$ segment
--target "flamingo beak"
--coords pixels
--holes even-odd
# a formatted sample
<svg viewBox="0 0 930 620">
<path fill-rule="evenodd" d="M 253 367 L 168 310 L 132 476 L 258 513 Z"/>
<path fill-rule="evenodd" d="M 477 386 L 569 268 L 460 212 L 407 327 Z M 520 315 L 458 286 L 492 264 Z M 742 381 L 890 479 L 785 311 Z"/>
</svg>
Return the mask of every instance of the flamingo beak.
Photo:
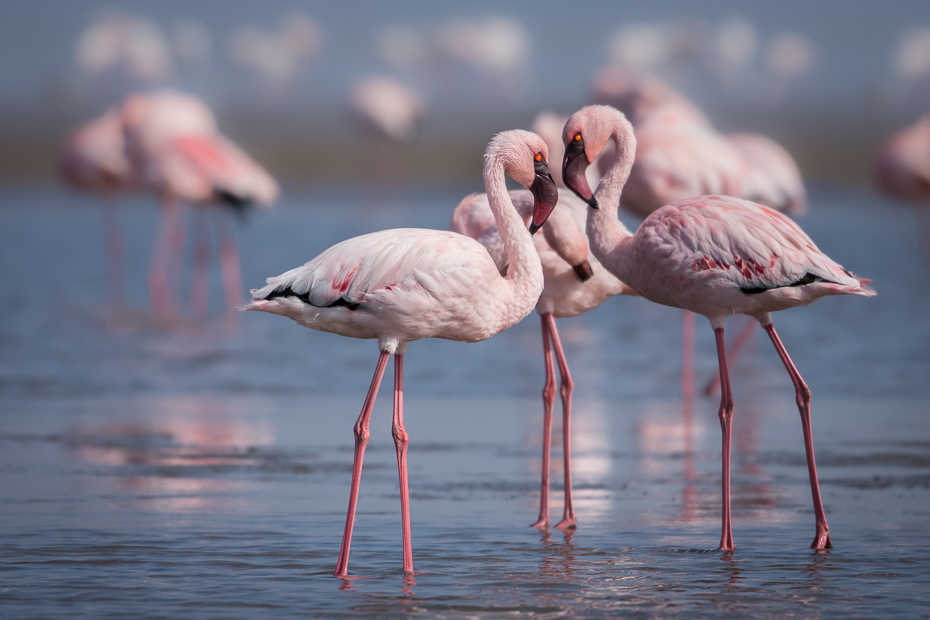
<svg viewBox="0 0 930 620">
<path fill-rule="evenodd" d="M 584 140 L 571 140 L 566 147 L 563 162 L 563 180 L 566 186 L 584 201 L 592 208 L 599 208 L 588 183 L 585 174 L 590 163 L 587 158 L 584 147 Z"/>
<path fill-rule="evenodd" d="M 534 197 L 534 204 L 532 220 L 529 230 L 533 236 L 543 225 L 557 204 L 559 199 L 557 187 L 545 161 L 535 162 L 535 179 L 529 188 Z"/>
</svg>

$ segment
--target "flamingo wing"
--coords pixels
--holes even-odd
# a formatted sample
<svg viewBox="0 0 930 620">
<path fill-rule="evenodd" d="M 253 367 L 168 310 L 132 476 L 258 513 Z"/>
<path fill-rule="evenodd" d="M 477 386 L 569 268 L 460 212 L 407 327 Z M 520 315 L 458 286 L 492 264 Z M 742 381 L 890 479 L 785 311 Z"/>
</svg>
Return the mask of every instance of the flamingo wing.
<svg viewBox="0 0 930 620">
<path fill-rule="evenodd" d="M 407 302 L 412 303 L 411 296 L 434 302 L 439 302 L 467 291 L 479 278 L 479 272 L 496 270 L 486 250 L 473 239 L 451 232 L 421 229 L 392 229 L 355 237 L 331 247 L 304 265 L 267 280 L 266 286 L 252 293 L 255 300 L 294 296 L 315 307 L 347 306 L 351 310 L 372 303 L 391 303 L 392 293 L 404 292 Z"/>
<path fill-rule="evenodd" d="M 748 201 L 722 196 L 703 196 L 682 200 L 657 211 L 650 217 L 654 222 L 652 228 L 660 243 L 668 246 L 670 254 L 677 254 L 692 272 L 711 272 L 735 284 L 745 294 L 756 294 L 772 289 L 810 284 L 819 282 L 858 289 L 869 281 L 861 281 L 821 252 L 804 231 L 791 220 L 775 210 Z"/>
</svg>

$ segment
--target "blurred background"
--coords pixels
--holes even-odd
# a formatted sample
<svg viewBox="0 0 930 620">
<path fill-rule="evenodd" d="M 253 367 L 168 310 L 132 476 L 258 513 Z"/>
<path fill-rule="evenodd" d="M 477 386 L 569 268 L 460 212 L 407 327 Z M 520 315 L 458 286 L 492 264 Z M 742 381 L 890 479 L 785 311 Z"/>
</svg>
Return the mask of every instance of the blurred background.
<svg viewBox="0 0 930 620">
<path fill-rule="evenodd" d="M 360 152 L 368 144 L 345 110 L 349 91 L 359 79 L 376 74 L 392 75 L 418 94 L 425 110 L 415 141 L 396 153 L 401 176 L 429 181 L 474 178 L 486 140 L 496 130 L 528 126 L 535 114 L 546 107 L 567 114 L 590 100 L 590 83 L 597 70 L 612 63 L 659 74 L 705 109 L 718 129 L 759 131 L 771 135 L 795 155 L 806 178 L 866 183 L 875 146 L 889 132 L 912 122 L 930 105 L 930 5 L 919 0 L 887 2 L 786 0 L 778 3 L 694 2 L 535 1 L 447 3 L 358 1 L 351 3 L 234 0 L 102 2 L 88 1 L 7 0 L 0 5 L 0 181 L 51 179 L 59 141 L 69 128 L 94 116 L 133 90 L 171 86 L 202 97 L 217 113 L 222 129 L 284 181 L 340 181 L 366 174 Z"/>
</svg>

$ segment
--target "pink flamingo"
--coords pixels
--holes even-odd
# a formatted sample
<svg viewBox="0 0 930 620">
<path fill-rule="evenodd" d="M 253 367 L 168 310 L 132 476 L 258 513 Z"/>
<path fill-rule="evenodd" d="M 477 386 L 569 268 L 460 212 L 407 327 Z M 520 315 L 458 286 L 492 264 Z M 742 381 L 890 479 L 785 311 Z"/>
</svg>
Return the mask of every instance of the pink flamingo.
<svg viewBox="0 0 930 620">
<path fill-rule="evenodd" d="M 890 196 L 909 201 L 924 207 L 930 204 L 930 114 L 926 114 L 913 125 L 902 130 L 891 137 L 881 146 L 875 165 L 875 177 L 880 189 Z M 930 222 L 925 211 L 919 219 L 921 231 L 921 243 L 925 257 L 930 258 Z"/>
<path fill-rule="evenodd" d="M 238 210 L 252 204 L 269 206 L 278 198 L 278 186 L 274 179 L 238 147 L 218 132 L 213 114 L 204 103 L 191 96 L 169 91 L 131 96 L 122 105 L 127 152 L 141 182 L 161 196 L 163 202 L 158 235 L 154 246 L 149 272 L 149 286 L 153 304 L 158 311 L 169 311 L 172 305 L 168 283 L 168 274 L 173 246 L 183 245 L 183 228 L 178 224 L 180 200 L 200 205 L 225 204 Z M 228 307 L 235 308 L 241 303 L 241 278 L 235 241 L 226 214 L 220 220 L 222 278 Z M 191 301 L 195 314 L 203 315 L 207 310 L 209 241 L 202 219 L 199 223 Z"/>
<path fill-rule="evenodd" d="M 557 203 L 557 190 L 547 167 L 547 146 L 535 133 L 513 130 L 496 135 L 485 152 L 484 181 L 509 264 L 507 275 L 502 277 L 489 252 L 472 238 L 451 232 L 419 229 L 386 230 L 357 237 L 335 245 L 301 267 L 269 279 L 265 287 L 253 291 L 253 299 L 242 310 L 258 310 L 286 316 L 309 328 L 359 338 L 377 338 L 381 352 L 372 383 L 355 427 L 355 452 L 349 504 L 342 544 L 334 575 L 346 576 L 363 459 L 369 436 L 369 418 L 389 355 L 395 355 L 395 381 L 393 434 L 397 452 L 401 499 L 404 572 L 413 572 L 406 462 L 407 435 L 403 423 L 403 358 L 409 342 L 424 338 L 440 338 L 470 342 L 481 341 L 509 327 L 531 312 L 543 289 L 543 270 L 531 239 L 506 190 L 505 172 L 534 194 L 534 208 L 530 232 L 538 230 Z"/>
<path fill-rule="evenodd" d="M 559 390 L 562 399 L 564 500 L 563 518 L 555 527 L 563 530 L 577 527 L 572 496 L 570 445 L 570 426 L 573 382 L 554 319 L 577 316 L 599 306 L 612 296 L 621 294 L 632 295 L 637 294 L 602 268 L 590 253 L 584 232 L 586 203 L 565 190 L 559 190 L 558 209 L 553 212 L 541 234 L 533 237 L 542 264 L 545 284 L 536 308 L 541 320 L 546 381 L 543 391 L 544 412 L 541 491 L 539 517 L 532 527 L 547 529 L 550 523 L 548 503 L 553 409 L 556 390 L 552 350 L 554 349 L 561 379 Z M 507 273 L 507 254 L 486 194 L 474 194 L 464 198 L 451 217 L 450 230 L 474 238 L 486 247 L 502 274 Z M 530 192 L 517 190 L 509 194 L 520 216 L 526 221 L 533 214 L 534 200 Z M 558 120 L 559 131 L 566 120 L 545 113 L 537 118 L 534 127 L 548 144 L 552 144 L 545 136 Z M 549 148 L 553 159 L 563 153 L 561 140 L 553 136 L 558 145 Z"/>
<path fill-rule="evenodd" d="M 66 183 L 76 189 L 97 194 L 101 198 L 106 236 L 109 290 L 111 299 L 121 303 L 124 299 L 124 242 L 115 205 L 115 196 L 134 187 L 131 165 L 125 154 L 122 123 L 118 110 L 109 109 L 99 117 L 79 127 L 66 139 L 61 152 L 59 164 L 60 174 Z"/>
<path fill-rule="evenodd" d="M 607 106 L 589 106 L 572 115 L 565 127 L 562 140 L 567 144 L 562 173 L 566 185 L 590 204 L 586 231 L 593 252 L 603 266 L 647 299 L 665 305 L 682 308 L 707 317 L 715 333 L 722 389 L 719 417 L 723 434 L 722 457 L 722 532 L 719 550 L 732 550 L 729 482 L 731 425 L 734 407 L 727 367 L 724 328 L 729 314 L 745 314 L 755 319 L 765 328 L 794 384 L 802 423 L 815 514 L 816 534 L 811 547 L 821 549 L 833 546 L 819 491 L 810 422 L 810 391 L 782 344 L 771 321 L 771 312 L 812 303 L 825 296 L 846 294 L 875 295 L 867 280 L 857 278 L 819 251 L 807 235 L 791 219 L 767 207 L 733 197 L 705 196 L 682 200 L 653 212 L 632 235 L 619 220 L 616 212 L 637 148 L 632 126 L 620 112 Z M 593 196 L 583 172 L 612 138 L 618 147 L 618 155 Z"/>
</svg>

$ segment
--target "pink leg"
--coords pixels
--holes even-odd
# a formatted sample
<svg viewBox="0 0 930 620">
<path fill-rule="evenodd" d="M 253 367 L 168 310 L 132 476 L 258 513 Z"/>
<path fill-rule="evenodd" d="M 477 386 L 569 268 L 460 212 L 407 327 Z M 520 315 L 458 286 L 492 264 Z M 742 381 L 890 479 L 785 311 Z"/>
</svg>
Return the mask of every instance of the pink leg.
<svg viewBox="0 0 930 620">
<path fill-rule="evenodd" d="M 235 311 L 243 302 L 242 283 L 239 260 L 235 238 L 230 223 L 231 213 L 225 208 L 220 215 L 221 245 L 220 252 L 222 277 L 228 310 Z"/>
<path fill-rule="evenodd" d="M 355 441 L 355 449 L 350 497 L 344 533 L 339 556 L 334 574 L 338 577 L 347 575 L 348 560 L 357 502 L 358 493 L 365 449 L 370 436 L 369 427 L 369 420 L 378 390 L 388 361 L 389 353 L 382 351 L 364 404 L 354 429 Z"/>
<path fill-rule="evenodd" d="M 413 573 L 412 547 L 410 521 L 407 464 L 407 449 L 409 438 L 403 424 L 403 355 L 395 355 L 394 415 L 392 433 L 394 438 L 397 456 L 400 488 L 402 520 L 403 556 L 403 565 L 405 574 Z"/>
<path fill-rule="evenodd" d="M 105 196 L 102 204 L 106 238 L 109 291 L 111 302 L 120 303 L 125 302 L 124 279 L 124 242 L 120 226 L 116 204 L 111 196 Z"/>
<path fill-rule="evenodd" d="M 190 300 L 193 315 L 199 317 L 205 317 L 208 311 L 209 285 L 209 271 L 210 249 L 209 233 L 207 227 L 206 215 L 203 209 L 197 208 L 193 214 L 194 220 L 194 227 L 195 245 L 194 250 Z"/>
<path fill-rule="evenodd" d="M 188 208 L 184 203 L 179 203 L 178 210 L 178 215 L 174 229 L 171 232 L 171 256 L 169 260 L 169 284 L 176 296 L 180 296 L 182 291 L 183 278 L 186 259 L 187 216 Z"/>
<path fill-rule="evenodd" d="M 171 294 L 168 282 L 168 276 L 171 260 L 172 239 L 179 215 L 179 206 L 176 200 L 168 199 L 163 202 L 159 212 L 158 225 L 148 272 L 148 280 L 151 304 L 156 312 L 169 312 L 172 308 Z"/>
<path fill-rule="evenodd" d="M 683 310 L 682 341 L 682 397 L 685 408 L 690 408 L 693 402 L 694 388 L 694 336 L 695 314 L 687 310 Z"/>
<path fill-rule="evenodd" d="M 746 321 L 738 333 L 728 352 L 730 359 L 734 360 L 738 358 L 742 350 L 751 338 L 757 324 L 756 320 L 746 316 Z M 714 375 L 703 388 L 702 393 L 707 396 L 713 395 L 716 391 L 719 385 L 719 371 L 716 371 Z"/>
<path fill-rule="evenodd" d="M 549 333 L 553 344 L 561 378 L 560 391 L 563 409 L 563 445 L 564 483 L 565 493 L 563 518 L 555 527 L 563 530 L 576 528 L 576 520 L 573 508 L 571 476 L 570 431 L 571 405 L 573 390 L 573 383 L 565 356 L 561 345 L 554 317 L 551 313 L 543 317 L 549 324 Z"/>
<path fill-rule="evenodd" d="M 773 323 L 764 326 L 792 380 L 796 390 L 796 400 L 801 415 L 806 454 L 815 515 L 816 529 L 816 535 L 811 547 L 817 549 L 832 548 L 829 532 L 821 497 L 816 469 L 810 415 L 811 391 L 806 384 L 790 358 L 775 330 Z"/>
<path fill-rule="evenodd" d="M 720 376 L 721 376 L 721 402 L 718 414 L 722 430 L 723 441 L 722 446 L 722 532 L 720 545 L 718 550 L 731 552 L 734 548 L 731 529 L 730 498 L 730 464 L 731 426 L 734 408 L 727 363 L 725 342 L 723 328 L 715 328 L 715 334 Z"/>
<path fill-rule="evenodd" d="M 552 355 L 549 324 L 543 314 L 541 321 L 546 380 L 542 394 L 544 405 L 543 443 L 542 454 L 542 473 L 539 518 L 532 526 L 542 530 L 548 529 L 550 523 L 548 503 L 549 488 L 551 439 L 552 429 L 552 413 L 555 395 L 555 372 Z"/>
</svg>

